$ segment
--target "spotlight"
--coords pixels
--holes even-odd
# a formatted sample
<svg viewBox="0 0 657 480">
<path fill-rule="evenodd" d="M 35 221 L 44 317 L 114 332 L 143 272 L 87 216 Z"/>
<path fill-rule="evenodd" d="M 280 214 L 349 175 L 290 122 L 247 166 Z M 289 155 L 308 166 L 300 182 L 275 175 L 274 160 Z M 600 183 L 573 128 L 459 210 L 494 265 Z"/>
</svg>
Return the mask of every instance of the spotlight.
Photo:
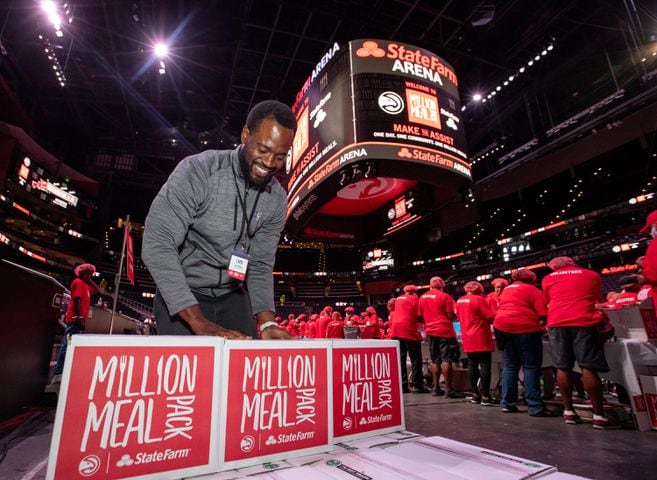
<svg viewBox="0 0 657 480">
<path fill-rule="evenodd" d="M 478 93 L 477 93 L 473 95 L 473 100 L 477 102 L 482 100 L 482 95 Z"/>
<path fill-rule="evenodd" d="M 162 43 L 157 43 L 154 47 L 154 51 L 155 55 L 159 58 L 163 58 L 167 56 L 168 54 L 168 47 L 166 44 Z"/>
</svg>

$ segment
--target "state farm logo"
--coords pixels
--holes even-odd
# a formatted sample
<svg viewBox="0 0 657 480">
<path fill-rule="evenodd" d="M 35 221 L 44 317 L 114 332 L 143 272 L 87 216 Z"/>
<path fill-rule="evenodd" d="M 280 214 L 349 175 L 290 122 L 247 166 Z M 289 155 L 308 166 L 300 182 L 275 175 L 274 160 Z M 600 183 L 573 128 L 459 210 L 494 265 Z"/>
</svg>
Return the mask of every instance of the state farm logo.
<svg viewBox="0 0 657 480">
<path fill-rule="evenodd" d="M 395 92 L 387 91 L 380 94 L 378 98 L 378 105 L 384 112 L 389 114 L 394 115 L 401 113 L 404 109 L 404 101 L 400 95 Z"/>
<path fill-rule="evenodd" d="M 255 446 L 255 441 L 254 437 L 250 435 L 245 435 L 242 439 L 240 443 L 240 448 L 243 452 L 247 453 L 251 451 Z"/>
<path fill-rule="evenodd" d="M 371 56 L 376 58 L 380 58 L 385 56 L 385 51 L 379 47 L 377 42 L 373 41 L 365 41 L 362 46 L 356 50 L 356 55 L 359 57 L 366 57 Z"/>
<path fill-rule="evenodd" d="M 134 464 L 134 461 L 129 454 L 124 454 L 117 463 L 117 467 L 121 467 L 130 466 Z"/>
<path fill-rule="evenodd" d="M 277 443 L 277 442 L 274 436 L 272 435 L 270 435 L 267 439 L 265 443 L 265 445 L 269 446 L 274 445 Z"/>
<path fill-rule="evenodd" d="M 98 472 L 101 463 L 99 457 L 94 455 L 90 455 L 83 458 L 80 462 L 78 469 L 80 474 L 86 477 L 91 476 Z"/>
<path fill-rule="evenodd" d="M 353 426 L 353 420 L 349 417 L 345 417 L 343 420 L 343 428 L 348 431 L 349 429 L 350 431 Z"/>
<path fill-rule="evenodd" d="M 406 147 L 402 147 L 397 153 L 398 156 L 404 158 L 412 158 L 413 156 L 411 152 Z"/>
</svg>

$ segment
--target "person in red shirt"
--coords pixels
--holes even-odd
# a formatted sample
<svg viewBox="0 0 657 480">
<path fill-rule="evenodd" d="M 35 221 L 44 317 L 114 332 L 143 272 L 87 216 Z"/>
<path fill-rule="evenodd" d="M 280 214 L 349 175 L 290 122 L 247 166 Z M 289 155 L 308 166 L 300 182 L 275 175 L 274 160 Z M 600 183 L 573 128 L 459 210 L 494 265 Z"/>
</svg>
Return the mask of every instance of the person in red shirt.
<svg viewBox="0 0 657 480">
<path fill-rule="evenodd" d="M 503 278 L 496 278 L 491 281 L 494 291 L 490 293 L 486 297 L 493 312 L 496 312 L 499 305 L 499 298 L 503 291 L 509 284 L 507 280 Z"/>
<path fill-rule="evenodd" d="M 316 314 L 311 314 L 313 315 L 310 315 L 306 330 L 306 338 L 314 339 L 317 335 L 317 321 L 320 315 Z"/>
<path fill-rule="evenodd" d="M 299 335 L 299 330 L 297 321 L 293 318 L 290 321 L 289 319 L 286 329 L 290 335 L 294 337 L 298 337 Z"/>
<path fill-rule="evenodd" d="M 497 342 L 503 349 L 502 397 L 501 402 L 502 411 L 506 413 L 519 412 L 516 405 L 518 398 L 518 374 L 521 367 L 524 373 L 524 389 L 529 415 L 537 417 L 554 417 L 554 413 L 546 408 L 541 397 L 540 380 L 543 351 L 542 339 L 547 315 L 547 309 L 544 297 L 540 290 L 535 286 L 536 276 L 531 270 L 522 269 L 512 272 L 513 283 L 505 288 L 499 298 L 499 305 L 494 319 L 495 337 Z"/>
<path fill-rule="evenodd" d="M 430 279 L 430 289 L 420 297 L 418 305 L 418 315 L 424 319 L 426 333 L 429 341 L 431 360 L 431 368 L 433 383 L 432 395 L 436 396 L 444 394 L 449 398 L 461 398 L 465 396 L 460 392 L 456 392 L 452 387 L 452 378 L 453 374 L 452 363 L 460 362 L 460 348 L 457 340 L 453 322 L 456 318 L 455 312 L 455 304 L 451 296 L 442 291 L 445 285 L 442 277 L 434 277 Z M 446 393 L 441 390 L 439 382 L 441 369 L 445 382 Z"/>
<path fill-rule="evenodd" d="M 96 267 L 92 264 L 84 263 L 76 267 L 74 271 L 76 277 L 71 284 L 70 293 L 70 300 L 68 304 L 65 319 L 66 327 L 56 364 L 51 381 L 51 385 L 61 383 L 61 380 L 67 347 L 69 341 L 72 335 L 82 333 L 85 328 L 85 324 L 90 308 L 91 296 L 99 290 L 97 285 L 93 282 L 92 277 L 96 271 Z"/>
<path fill-rule="evenodd" d="M 557 379 L 564 408 L 564 419 L 567 424 L 581 423 L 580 417 L 574 412 L 572 401 L 573 374 L 572 369 L 576 360 L 582 370 L 583 383 L 593 408 L 593 426 L 597 429 L 619 428 L 619 424 L 604 416 L 602 385 L 598 372 L 608 372 L 609 368 L 604 354 L 603 343 L 600 341 L 596 325 L 602 321 L 602 315 L 595 306 L 601 299 L 601 278 L 596 272 L 577 266 L 570 257 L 556 257 L 547 264 L 554 271 L 542 279 L 543 293 L 548 306 L 547 324 L 549 331 L 550 344 L 554 365 L 557 369 Z"/>
<path fill-rule="evenodd" d="M 391 337 L 400 342 L 400 363 L 402 379 L 402 385 L 404 393 L 410 392 L 409 381 L 406 364 L 406 357 L 409 356 L 411 361 L 411 372 L 410 381 L 414 393 L 429 393 L 429 390 L 425 387 L 422 372 L 421 336 L 418 330 L 418 299 L 417 295 L 418 287 L 414 285 L 406 285 L 403 290 L 404 293 L 396 298 L 394 306 L 394 320 L 391 325 Z"/>
<path fill-rule="evenodd" d="M 468 373 L 473 395 L 471 402 L 485 406 L 492 406 L 496 404 L 490 394 L 492 355 L 494 348 L 491 326 L 494 314 L 486 298 L 483 297 L 483 287 L 478 281 L 470 281 L 463 286 L 467 294 L 456 301 L 456 311 L 461 327 L 461 333 L 463 348 L 468 357 Z M 478 386 L 481 379 L 481 387 Z"/>
<path fill-rule="evenodd" d="M 336 311 L 332 313 L 330 322 L 326 326 L 326 338 L 335 339 L 340 339 L 344 338 L 343 328 L 345 324 L 340 313 Z"/>
<path fill-rule="evenodd" d="M 645 258 L 643 262 L 642 270 L 641 274 L 645 283 L 651 285 L 651 297 L 657 297 L 657 210 L 654 210 L 647 216 L 645 225 L 640 231 L 641 233 L 650 235 L 652 239 L 646 251 Z"/>
<path fill-rule="evenodd" d="M 317 324 L 316 338 L 326 338 L 326 327 L 331 320 L 331 316 L 333 309 L 329 306 L 325 306 L 320 314 L 318 319 Z"/>
<path fill-rule="evenodd" d="M 396 298 L 390 298 L 387 302 L 387 308 L 389 312 L 388 317 L 388 321 L 384 325 L 384 338 L 391 339 L 392 326 L 394 319 L 394 313 Z"/>
</svg>

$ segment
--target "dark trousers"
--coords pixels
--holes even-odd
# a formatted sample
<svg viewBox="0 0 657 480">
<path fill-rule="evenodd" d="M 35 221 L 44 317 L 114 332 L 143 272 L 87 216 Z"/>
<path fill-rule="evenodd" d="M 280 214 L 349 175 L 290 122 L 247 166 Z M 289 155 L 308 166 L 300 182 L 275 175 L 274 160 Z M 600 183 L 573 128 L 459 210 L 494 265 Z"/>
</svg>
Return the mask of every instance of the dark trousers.
<svg viewBox="0 0 657 480">
<path fill-rule="evenodd" d="M 64 363 L 67 349 L 68 341 L 72 335 L 82 333 L 84 330 L 84 326 L 82 322 L 77 321 L 72 323 L 68 323 L 65 328 L 65 331 L 55 367 L 53 371 L 53 375 L 61 375 L 63 372 Z"/>
<path fill-rule="evenodd" d="M 205 317 L 212 322 L 226 328 L 236 330 L 253 338 L 257 338 L 257 326 L 252 311 L 248 292 L 244 289 L 237 289 L 226 294 L 214 297 L 203 295 L 193 292 Z M 157 291 L 154 300 L 154 312 L 157 325 L 157 335 L 192 335 L 193 333 L 186 322 L 177 315 L 171 316 L 160 294 Z"/>
<path fill-rule="evenodd" d="M 479 392 L 483 397 L 490 397 L 491 370 L 492 360 L 492 352 L 467 352 L 468 362 L 468 375 L 472 390 L 475 395 Z M 478 385 L 480 379 L 481 381 L 481 387 L 479 390 Z"/>
<path fill-rule="evenodd" d="M 394 338 L 400 342 L 400 364 L 402 380 L 402 386 L 404 389 L 408 388 L 409 379 L 407 369 L 406 361 L 407 355 L 410 357 L 411 363 L 411 370 L 410 383 L 415 388 L 422 388 L 424 385 L 422 373 L 422 366 L 421 341 L 410 340 L 401 338 Z"/>
</svg>

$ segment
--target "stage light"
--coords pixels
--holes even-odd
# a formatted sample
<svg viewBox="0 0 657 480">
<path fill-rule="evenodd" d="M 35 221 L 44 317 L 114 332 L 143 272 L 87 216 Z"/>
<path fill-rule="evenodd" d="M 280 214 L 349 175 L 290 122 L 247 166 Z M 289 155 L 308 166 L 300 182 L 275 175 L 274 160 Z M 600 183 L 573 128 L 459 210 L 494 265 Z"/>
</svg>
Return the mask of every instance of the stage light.
<svg viewBox="0 0 657 480">
<path fill-rule="evenodd" d="M 532 61 L 534 60 L 529 60 L 527 65 L 530 66 L 532 66 L 534 62 Z"/>
<path fill-rule="evenodd" d="M 162 43 L 156 43 L 154 47 L 154 51 L 155 55 L 159 58 L 163 58 L 167 56 L 168 54 L 168 47 L 166 44 Z"/>
<path fill-rule="evenodd" d="M 475 102 L 481 101 L 482 97 L 482 95 L 478 93 L 477 93 L 472 96 L 474 97 L 472 97 Z"/>
<path fill-rule="evenodd" d="M 540 60 L 540 56 L 538 55 L 537 54 L 534 58 L 535 61 L 539 61 Z"/>
<path fill-rule="evenodd" d="M 524 73 L 525 71 L 525 67 L 523 66 L 524 67 L 520 67 L 519 72 L 520 73 Z"/>
<path fill-rule="evenodd" d="M 551 43 L 549 46 L 548 44 L 547 51 L 549 51 L 553 50 L 554 47 Z"/>
</svg>

